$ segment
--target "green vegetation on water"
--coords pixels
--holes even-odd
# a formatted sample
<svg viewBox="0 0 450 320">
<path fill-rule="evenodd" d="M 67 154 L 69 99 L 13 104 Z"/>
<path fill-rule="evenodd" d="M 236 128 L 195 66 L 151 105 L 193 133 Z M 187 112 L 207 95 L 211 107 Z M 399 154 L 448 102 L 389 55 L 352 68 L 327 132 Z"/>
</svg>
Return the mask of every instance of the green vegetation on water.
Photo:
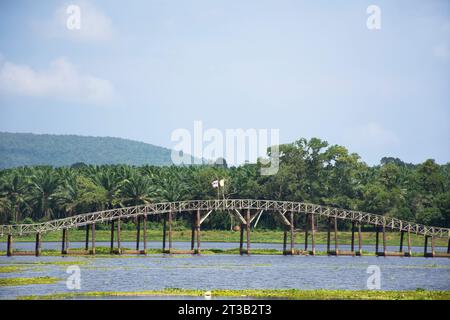
<svg viewBox="0 0 450 320">
<path fill-rule="evenodd" d="M 17 266 L 13 265 L 15 266 L 0 266 L 0 273 L 14 273 L 22 271 L 23 267 L 21 266 Z"/>
<path fill-rule="evenodd" d="M 33 277 L 31 278 L 0 278 L 0 287 L 3 286 L 21 286 L 25 285 L 44 284 L 53 284 L 61 280 L 62 279 L 51 277 Z"/>
<path fill-rule="evenodd" d="M 242 290 L 222 290 L 211 290 L 211 297 L 241 297 L 283 299 L 310 300 L 375 300 L 450 300 L 450 291 L 429 291 L 419 289 L 415 291 L 387 291 L 363 290 L 359 291 L 343 290 L 309 290 L 287 289 L 264 289 Z M 35 296 L 22 296 L 17 299 L 29 300 L 38 299 L 73 299 L 87 297 L 103 297 L 114 296 L 118 297 L 141 296 L 172 296 L 176 297 L 191 296 L 203 297 L 206 291 L 173 288 L 171 289 L 144 291 L 132 292 L 100 292 L 68 293 L 47 295 Z"/>
</svg>

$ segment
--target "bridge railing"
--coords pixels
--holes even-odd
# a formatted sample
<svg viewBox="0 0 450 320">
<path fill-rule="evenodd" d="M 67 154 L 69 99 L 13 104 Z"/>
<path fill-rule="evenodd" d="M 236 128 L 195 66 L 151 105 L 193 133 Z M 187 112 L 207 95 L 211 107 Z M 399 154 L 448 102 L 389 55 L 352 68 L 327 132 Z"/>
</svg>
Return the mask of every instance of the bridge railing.
<svg viewBox="0 0 450 320">
<path fill-rule="evenodd" d="M 118 208 L 95 212 L 81 214 L 70 217 L 39 223 L 30 224 L 0 225 L 0 237 L 8 234 L 17 235 L 44 233 L 69 228 L 74 228 L 91 224 L 144 215 L 154 215 L 163 214 L 169 212 L 181 212 L 203 210 L 243 210 L 250 209 L 254 210 L 277 211 L 282 213 L 289 212 L 300 214 L 315 214 L 320 216 L 358 222 L 362 224 L 368 224 L 378 226 L 384 226 L 389 229 L 401 231 L 407 231 L 425 236 L 450 237 L 450 229 L 430 226 L 404 221 L 399 219 L 370 213 L 308 203 L 271 200 L 237 199 L 226 199 L 222 200 L 193 200 L 173 202 L 156 203 L 138 206 Z"/>
</svg>

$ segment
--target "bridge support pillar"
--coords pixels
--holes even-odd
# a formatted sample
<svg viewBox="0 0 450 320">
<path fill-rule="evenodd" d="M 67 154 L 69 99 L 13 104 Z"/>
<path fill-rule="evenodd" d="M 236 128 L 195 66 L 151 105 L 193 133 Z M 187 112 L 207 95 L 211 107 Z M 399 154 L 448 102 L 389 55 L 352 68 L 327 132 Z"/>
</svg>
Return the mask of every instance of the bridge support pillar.
<svg viewBox="0 0 450 320">
<path fill-rule="evenodd" d="M 408 228 L 407 236 L 408 248 L 408 252 L 407 254 L 410 258 L 412 254 L 411 244 L 411 241 L 410 226 Z"/>
<path fill-rule="evenodd" d="M 386 227 L 384 222 L 383 224 L 382 230 L 383 234 L 383 255 L 386 256 L 387 254 L 387 246 L 386 231 Z"/>
<path fill-rule="evenodd" d="M 13 239 L 12 234 L 8 234 L 7 239 L 7 255 L 8 257 L 13 256 Z"/>
<path fill-rule="evenodd" d="M 120 217 L 117 221 L 117 238 L 118 250 L 118 254 L 121 254 L 122 253 L 121 248 L 121 222 Z"/>
<path fill-rule="evenodd" d="M 309 229 L 309 225 L 310 215 L 308 214 L 306 215 L 305 216 L 305 233 L 304 248 L 305 252 L 308 252 L 308 245 Z"/>
<path fill-rule="evenodd" d="M 167 214 L 164 214 L 163 221 L 163 233 L 162 250 L 164 254 L 166 251 L 166 242 L 167 226 Z"/>
<path fill-rule="evenodd" d="M 36 233 L 36 237 L 35 250 L 35 256 L 37 257 L 41 255 L 41 235 L 38 231 L 38 233 Z"/>
<path fill-rule="evenodd" d="M 338 232 L 337 217 L 335 217 L 334 222 L 334 228 L 335 244 L 335 253 L 337 257 L 339 254 L 339 245 L 338 236 Z"/>
<path fill-rule="evenodd" d="M 283 238 L 283 255 L 287 255 L 287 234 L 288 232 L 286 226 L 285 228 Z"/>
<path fill-rule="evenodd" d="M 292 211 L 290 214 L 290 225 L 291 249 L 291 254 L 292 256 L 295 252 L 295 239 L 296 235 L 295 234 L 294 218 L 294 214 Z"/>
<path fill-rule="evenodd" d="M 403 247 L 404 235 L 404 231 L 402 231 L 404 230 L 400 231 L 400 243 L 399 252 L 402 253 L 403 253 Z"/>
<path fill-rule="evenodd" d="M 140 243 L 140 229 L 141 217 L 139 216 L 137 216 L 136 227 L 136 251 L 140 252 L 139 251 Z"/>
<path fill-rule="evenodd" d="M 95 224 L 94 222 L 91 226 L 92 239 L 90 240 L 92 241 L 91 245 L 92 249 L 91 247 L 91 252 L 89 252 L 93 255 L 97 254 L 96 253 L 96 246 L 95 229 Z"/>
<path fill-rule="evenodd" d="M 200 211 L 198 208 L 196 218 L 196 224 L 197 242 L 197 254 L 201 254 L 201 233 L 200 235 L 201 229 L 200 231 L 201 223 Z"/>
<path fill-rule="evenodd" d="M 172 253 L 172 249 L 173 231 L 173 227 L 172 222 L 173 224 L 173 215 L 172 211 L 169 211 L 168 224 L 169 222 L 169 254 Z"/>
<path fill-rule="evenodd" d="M 327 254 L 330 254 L 330 250 L 331 236 L 331 219 L 329 216 L 328 220 L 327 233 Z"/>
<path fill-rule="evenodd" d="M 143 217 L 143 254 L 147 254 L 147 216 L 146 213 Z"/>
<path fill-rule="evenodd" d="M 66 228 L 65 227 L 62 231 L 62 247 L 61 254 L 68 254 L 69 252 L 69 246 L 68 233 L 68 229 Z"/>
<path fill-rule="evenodd" d="M 448 242 L 447 254 L 450 254 L 450 239 L 449 237 Z"/>
<path fill-rule="evenodd" d="M 192 215 L 191 220 L 191 251 L 195 252 L 194 251 L 195 247 L 195 241 L 196 223 L 196 217 L 193 213 Z"/>
<path fill-rule="evenodd" d="M 425 235 L 424 251 L 424 256 L 426 257 L 428 253 L 427 251 L 428 249 L 428 237 L 429 236 Z"/>
<path fill-rule="evenodd" d="M 435 257 L 435 237 L 433 236 L 431 236 L 431 253 L 432 257 Z"/>
<path fill-rule="evenodd" d="M 362 238 L 361 227 L 361 223 L 358 223 L 358 252 L 359 256 L 362 256 Z"/>
<path fill-rule="evenodd" d="M 377 225 L 375 226 L 376 232 L 376 238 L 375 251 L 375 255 L 378 255 L 379 253 L 379 226 Z"/>
<path fill-rule="evenodd" d="M 247 243 L 246 248 L 246 254 L 249 255 L 250 253 L 250 218 L 251 220 L 250 213 L 250 209 L 247 209 L 246 220 L 246 239 Z"/>
<path fill-rule="evenodd" d="M 243 255 L 243 241 L 244 229 L 244 225 L 245 224 L 241 223 L 240 228 L 240 245 L 239 249 L 240 255 Z"/>
<path fill-rule="evenodd" d="M 111 229 L 110 234 L 111 232 L 110 239 L 110 254 L 113 254 L 114 252 L 114 235 L 115 223 L 113 219 L 110 223 L 111 223 Z"/>
<path fill-rule="evenodd" d="M 311 235 L 312 249 L 311 254 L 314 255 L 315 255 L 315 227 L 314 218 L 314 214 L 311 214 Z"/>
<path fill-rule="evenodd" d="M 90 226 L 88 225 L 86 225 L 85 243 L 85 249 L 88 253 L 89 249 L 89 238 Z"/>
<path fill-rule="evenodd" d="M 355 236 L 355 223 L 356 222 L 352 221 L 351 234 L 351 252 L 355 253 L 353 252 L 355 251 L 354 249 L 355 239 L 354 234 Z"/>
</svg>

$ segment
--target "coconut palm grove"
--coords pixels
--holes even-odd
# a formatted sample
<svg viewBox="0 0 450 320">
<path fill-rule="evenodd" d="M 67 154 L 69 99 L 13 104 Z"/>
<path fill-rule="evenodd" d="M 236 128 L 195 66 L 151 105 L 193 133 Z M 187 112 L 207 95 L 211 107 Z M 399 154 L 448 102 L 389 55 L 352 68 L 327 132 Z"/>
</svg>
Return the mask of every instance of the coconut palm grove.
<svg viewBox="0 0 450 320">
<path fill-rule="evenodd" d="M 344 146 L 332 145 L 318 138 L 304 139 L 280 146 L 280 167 L 277 174 L 270 176 L 261 176 L 259 163 L 230 167 L 224 162 L 205 165 L 177 166 L 161 166 L 149 165 L 135 166 L 119 164 L 111 165 L 92 165 L 84 163 L 75 163 L 69 166 L 27 166 L 0 170 L 0 224 L 40 222 L 94 211 L 159 202 L 202 199 L 233 198 L 267 199 L 308 202 L 374 213 L 429 225 L 450 227 L 450 163 L 440 165 L 430 158 L 419 164 L 406 163 L 397 158 L 383 157 L 379 165 L 369 166 L 355 153 L 350 153 Z M 204 223 L 206 229 L 230 229 L 230 223 L 226 212 L 220 212 Z M 260 221 L 259 228 L 276 228 L 276 223 L 270 215 Z M 224 179 L 224 185 L 219 191 L 211 186 L 211 181 Z M 181 227 L 188 226 L 189 222 L 178 216 L 176 223 Z"/>
</svg>

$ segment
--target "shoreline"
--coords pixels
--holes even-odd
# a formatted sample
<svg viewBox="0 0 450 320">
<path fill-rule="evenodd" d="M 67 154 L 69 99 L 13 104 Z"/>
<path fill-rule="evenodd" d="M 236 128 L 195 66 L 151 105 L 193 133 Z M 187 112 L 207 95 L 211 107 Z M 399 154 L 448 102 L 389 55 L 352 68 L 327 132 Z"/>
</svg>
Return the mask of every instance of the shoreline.
<svg viewBox="0 0 450 320">
<path fill-rule="evenodd" d="M 209 290 L 211 298 L 220 298 L 271 299 L 304 300 L 450 300 L 450 290 L 446 291 L 435 291 L 422 289 L 403 291 L 351 290 L 327 290 L 323 289 L 317 290 L 285 289 L 255 289 L 233 290 L 220 289 L 220 290 Z M 182 299 L 182 297 L 196 297 L 206 300 L 204 290 L 182 289 L 175 288 L 171 289 L 155 290 L 129 292 L 89 292 L 69 293 L 42 295 L 19 296 L 15 299 L 22 300 L 53 300 L 85 298 L 126 297 L 174 297 L 174 299 Z"/>
</svg>

